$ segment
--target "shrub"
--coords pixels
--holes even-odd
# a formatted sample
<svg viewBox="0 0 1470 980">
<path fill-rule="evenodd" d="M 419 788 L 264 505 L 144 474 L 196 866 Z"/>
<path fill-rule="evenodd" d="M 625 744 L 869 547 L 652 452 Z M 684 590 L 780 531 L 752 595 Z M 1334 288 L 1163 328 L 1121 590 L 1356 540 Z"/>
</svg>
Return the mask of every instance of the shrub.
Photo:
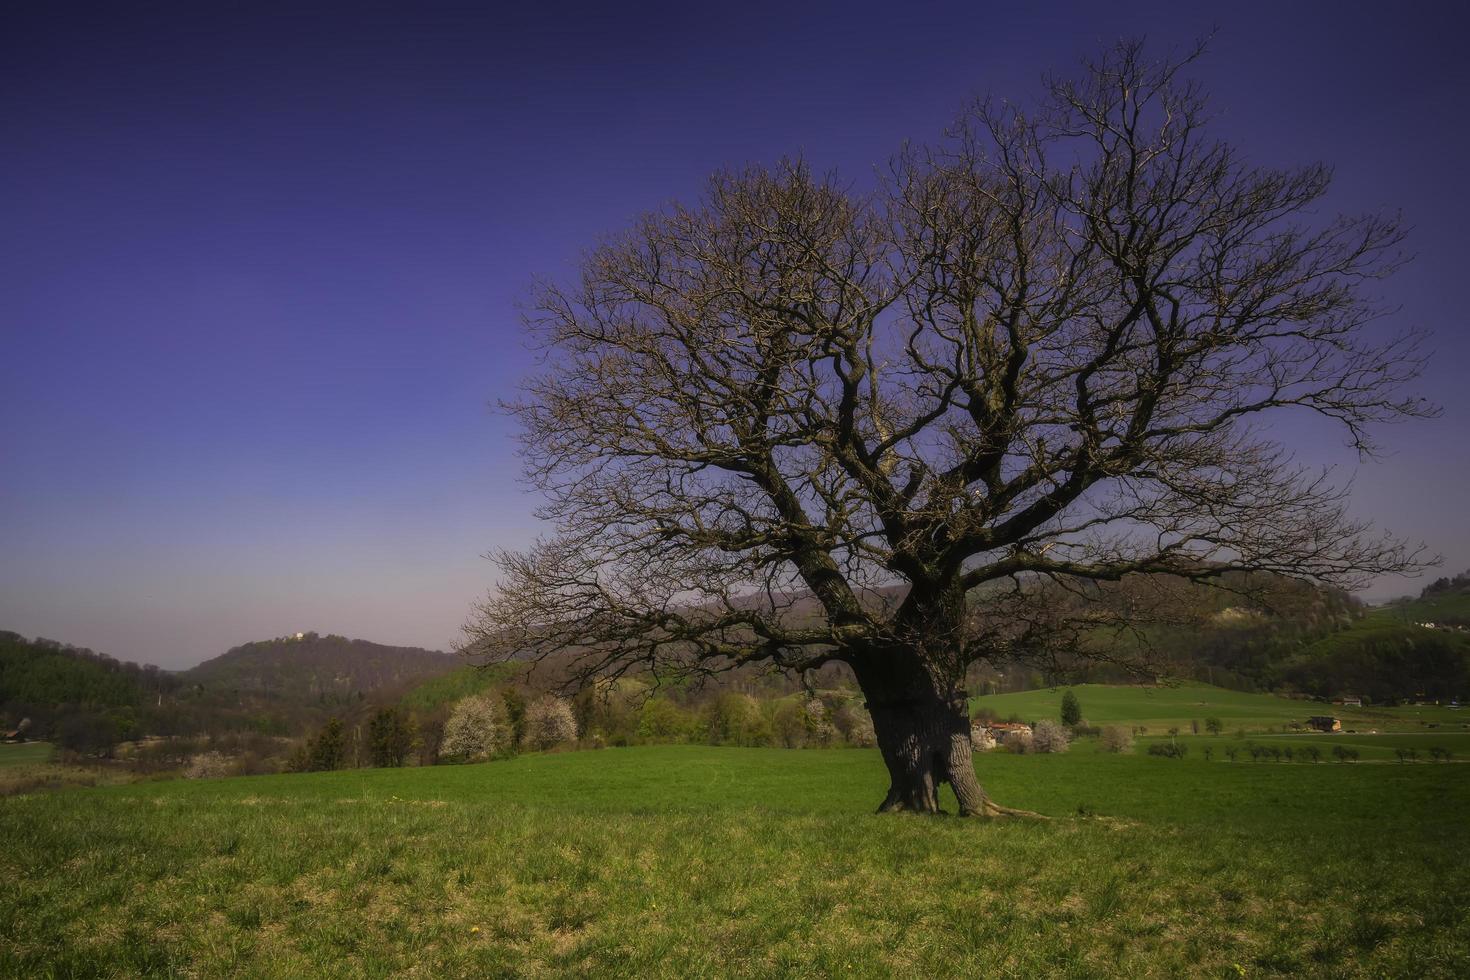
<svg viewBox="0 0 1470 980">
<path fill-rule="evenodd" d="M 1337 758 L 1339 762 L 1345 763 L 1349 761 L 1356 761 L 1359 754 L 1357 749 L 1339 745 L 1333 747 L 1333 755 Z"/>
<path fill-rule="evenodd" d="M 771 726 L 777 745 L 788 748 L 800 748 L 806 744 L 807 734 L 804 709 L 798 702 L 785 700 L 778 703 L 773 714 Z"/>
<path fill-rule="evenodd" d="M 819 698 L 811 697 L 806 699 L 803 708 L 804 713 L 803 722 L 806 727 L 808 742 L 819 745 L 829 745 L 837 734 L 827 707 Z"/>
<path fill-rule="evenodd" d="M 707 706 L 705 717 L 705 734 L 709 743 L 745 746 L 755 746 L 768 743 L 770 739 L 769 727 L 755 699 L 747 694 L 726 691 Z"/>
<path fill-rule="evenodd" d="M 505 712 L 505 724 L 508 731 L 509 745 L 520 745 L 525 736 L 525 717 L 527 705 L 525 694 L 517 687 L 506 687 L 502 692 L 501 697 Z"/>
<path fill-rule="evenodd" d="M 1006 733 L 1002 745 L 1004 751 L 1014 754 L 1025 754 L 1033 750 L 1033 732 L 1027 729 L 1020 729 Z"/>
<path fill-rule="evenodd" d="M 1032 744 L 1034 751 L 1041 753 L 1058 753 L 1067 751 L 1069 744 L 1069 736 L 1067 730 L 1060 725 L 1048 719 L 1043 719 L 1037 723 L 1033 731 Z"/>
<path fill-rule="evenodd" d="M 1131 752 L 1133 748 L 1133 734 L 1131 730 L 1123 726 L 1112 725 L 1104 727 L 1101 731 L 1101 747 L 1103 751 L 1118 753 Z"/>
<path fill-rule="evenodd" d="M 871 747 L 876 745 L 876 736 L 871 716 L 864 706 L 853 702 L 849 702 L 842 705 L 832 716 L 833 724 L 841 735 L 849 744 L 859 747 Z"/>
<path fill-rule="evenodd" d="M 500 720 L 500 712 L 495 700 L 488 696 L 472 695 L 457 702 L 444 726 L 439 752 L 442 757 L 459 761 L 473 761 L 487 759 L 505 745 L 507 733 Z"/>
<path fill-rule="evenodd" d="M 567 742 L 575 741 L 578 735 L 576 720 L 570 704 L 566 699 L 547 695 L 530 704 L 525 711 L 523 744 L 538 750 L 546 750 Z"/>
<path fill-rule="evenodd" d="M 636 733 L 639 740 L 645 742 L 680 742 L 689 737 L 695 727 L 695 720 L 675 702 L 665 697 L 651 697 L 641 705 Z M 563 738 L 556 741 L 568 740 Z"/>
<path fill-rule="evenodd" d="M 198 754 L 191 757 L 183 772 L 184 777 L 190 779 L 218 778 L 230 775 L 230 762 L 222 753 L 211 751 Z"/>
<path fill-rule="evenodd" d="M 1149 745 L 1147 755 L 1181 759 L 1187 754 L 1187 746 L 1173 742 L 1156 742 Z"/>
</svg>

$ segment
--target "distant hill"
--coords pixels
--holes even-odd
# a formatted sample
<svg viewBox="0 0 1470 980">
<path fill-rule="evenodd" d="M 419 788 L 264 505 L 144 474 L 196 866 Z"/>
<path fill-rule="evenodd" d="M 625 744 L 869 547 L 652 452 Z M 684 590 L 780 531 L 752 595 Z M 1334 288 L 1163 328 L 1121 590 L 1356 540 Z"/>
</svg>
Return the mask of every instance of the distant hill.
<svg viewBox="0 0 1470 980">
<path fill-rule="evenodd" d="M 227 694 L 258 699 L 288 701 L 340 701 L 368 695 L 377 696 L 399 692 L 429 678 L 449 673 L 464 664 L 458 655 L 414 647 L 391 646 L 334 635 L 309 633 L 244 644 L 177 675 L 188 688 L 218 695 Z"/>
<path fill-rule="evenodd" d="M 1470 584 L 1464 575 L 1457 578 L 1458 588 L 1428 588 L 1420 599 L 1399 601 L 1371 610 L 1348 626 L 1305 646 L 1283 665 L 1279 675 L 1287 685 L 1310 694 L 1329 696 L 1353 692 L 1379 702 L 1420 698 L 1443 699 L 1464 698 L 1470 690 Z"/>
<path fill-rule="evenodd" d="M 31 640 L 12 632 L 0 631 L 0 726 L 7 730 L 28 720 L 28 737 L 54 740 L 65 747 L 90 752 L 106 752 L 116 740 L 158 729 L 165 704 L 179 685 L 175 676 L 154 666 L 119 661 L 107 655 L 42 638 Z"/>
<path fill-rule="evenodd" d="M 0 704 L 15 712 L 23 710 L 21 706 L 63 704 L 117 707 L 136 705 L 176 686 L 177 682 L 172 675 L 153 666 L 120 661 L 107 655 L 43 638 L 32 640 L 13 632 L 0 631 Z"/>
</svg>

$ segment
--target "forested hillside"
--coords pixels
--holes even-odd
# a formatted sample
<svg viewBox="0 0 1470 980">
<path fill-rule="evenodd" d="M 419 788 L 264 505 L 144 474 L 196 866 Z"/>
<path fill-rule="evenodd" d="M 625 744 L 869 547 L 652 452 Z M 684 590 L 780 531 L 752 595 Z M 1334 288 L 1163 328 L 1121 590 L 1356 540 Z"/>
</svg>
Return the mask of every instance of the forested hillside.
<svg viewBox="0 0 1470 980">
<path fill-rule="evenodd" d="M 413 647 L 390 646 L 336 635 L 306 634 L 244 644 L 181 673 L 180 678 L 189 686 L 205 690 L 296 701 L 352 699 L 363 693 L 398 691 L 427 678 L 449 672 L 464 663 L 457 655 Z"/>
<path fill-rule="evenodd" d="M 123 662 L 85 648 L 72 647 L 44 638 L 30 640 L 14 632 L 0 632 L 0 721 L 8 728 L 29 719 L 29 737 L 51 739 L 82 751 L 102 750 L 118 740 L 158 727 L 163 702 L 180 686 L 177 677 L 154 666 Z"/>
</svg>

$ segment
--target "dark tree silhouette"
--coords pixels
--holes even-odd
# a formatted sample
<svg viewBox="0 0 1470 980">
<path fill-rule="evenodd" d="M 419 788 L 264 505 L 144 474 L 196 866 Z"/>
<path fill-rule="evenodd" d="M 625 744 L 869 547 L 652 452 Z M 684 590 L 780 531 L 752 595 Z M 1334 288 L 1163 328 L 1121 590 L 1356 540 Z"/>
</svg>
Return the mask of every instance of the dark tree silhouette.
<svg viewBox="0 0 1470 980">
<path fill-rule="evenodd" d="M 556 530 L 529 551 L 497 553 L 503 579 L 466 628 L 472 646 L 507 657 L 554 658 L 580 677 L 719 670 L 756 661 L 799 672 L 838 660 L 850 666 L 864 694 L 892 783 L 881 809 L 936 811 L 946 781 L 966 814 L 1007 814 L 982 791 L 972 764 L 964 671 L 973 661 L 1052 657 L 1074 630 L 1140 616 L 1130 578 L 1206 580 L 1232 570 L 1263 570 L 1332 584 L 1415 565 L 1415 554 L 1346 516 L 1343 490 L 1294 464 L 1262 426 L 1292 409 L 1333 419 L 1361 452 L 1372 424 L 1432 411 L 1397 391 L 1419 371 L 1414 335 L 1376 340 L 1368 326 L 1380 313 L 1364 286 L 1397 264 L 1398 225 L 1378 216 L 1317 220 L 1329 168 L 1259 169 L 1209 134 L 1204 98 L 1180 72 L 1195 56 L 1155 63 L 1132 43 L 1112 49 L 1074 81 L 1052 81 L 1032 113 L 992 101 L 975 104 L 940 146 L 904 149 L 871 194 L 795 163 L 715 176 L 704 201 L 651 215 L 588 256 L 578 282 L 541 288 L 531 324 L 548 358 L 518 404 L 529 476 L 547 497 L 541 514 Z"/>
<path fill-rule="evenodd" d="M 1068 726 L 1079 725 L 1082 720 L 1082 715 L 1079 701 L 1073 691 L 1069 690 L 1064 693 L 1061 703 L 1060 713 L 1061 721 Z"/>
</svg>

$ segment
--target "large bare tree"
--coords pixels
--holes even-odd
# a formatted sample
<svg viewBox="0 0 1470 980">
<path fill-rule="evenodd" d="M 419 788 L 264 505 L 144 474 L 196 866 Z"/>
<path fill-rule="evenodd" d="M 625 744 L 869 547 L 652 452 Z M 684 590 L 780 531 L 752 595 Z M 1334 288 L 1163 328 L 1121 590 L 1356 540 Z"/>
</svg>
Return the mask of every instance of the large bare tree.
<svg viewBox="0 0 1470 980">
<path fill-rule="evenodd" d="M 1380 311 L 1366 286 L 1395 265 L 1401 230 L 1379 216 L 1319 219 L 1328 168 L 1260 169 L 1211 136 L 1204 98 L 1181 74 L 1194 56 L 1158 62 L 1124 43 L 1070 81 L 1049 82 L 1033 111 L 980 101 L 938 146 L 903 150 L 870 192 L 794 164 L 718 175 L 699 204 L 655 213 L 587 257 L 579 282 L 541 288 L 531 324 L 548 356 L 518 404 L 528 467 L 555 533 L 528 551 L 497 554 L 503 578 L 467 627 L 472 643 L 508 656 L 557 659 L 585 678 L 633 670 L 714 670 L 758 662 L 797 671 L 840 660 L 850 666 L 866 698 L 892 783 L 882 809 L 934 811 L 947 781 L 965 814 L 1010 813 L 985 796 L 972 765 L 964 677 L 968 664 L 1036 652 L 1091 604 L 1046 597 L 1103 595 L 1088 584 L 1147 574 L 1199 580 L 1246 569 L 1333 583 L 1413 565 L 1413 553 L 1348 517 L 1342 490 L 1298 465 L 1269 437 L 1271 420 L 1295 410 L 1330 418 L 1365 453 L 1372 424 L 1431 411 L 1398 391 L 1420 368 L 1413 335 L 1374 339 Z"/>
</svg>

